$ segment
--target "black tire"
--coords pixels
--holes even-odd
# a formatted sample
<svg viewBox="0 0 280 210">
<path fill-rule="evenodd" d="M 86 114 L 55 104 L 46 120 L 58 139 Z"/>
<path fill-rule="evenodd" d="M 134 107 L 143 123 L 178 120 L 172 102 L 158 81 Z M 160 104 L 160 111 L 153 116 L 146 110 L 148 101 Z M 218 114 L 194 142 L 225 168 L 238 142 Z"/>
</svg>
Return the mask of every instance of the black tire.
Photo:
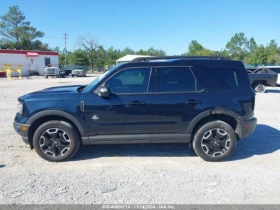
<svg viewBox="0 0 280 210">
<path fill-rule="evenodd" d="M 45 78 L 48 78 L 48 76 L 45 76 Z"/>
<path fill-rule="evenodd" d="M 261 84 L 259 84 L 254 87 L 255 91 L 255 92 L 260 93 L 265 93 L 266 89 L 265 85 Z"/>
<path fill-rule="evenodd" d="M 193 142 L 193 146 L 195 153 L 205 161 L 214 162 L 222 161 L 229 157 L 232 153 L 236 147 L 237 139 L 236 135 L 234 131 L 230 125 L 222 121 L 211 121 L 198 128 L 194 135 Z"/>
<path fill-rule="evenodd" d="M 78 150 L 80 146 L 80 141 L 78 133 L 74 126 L 67 122 L 54 120 L 55 121 L 49 121 L 45 123 L 38 127 L 34 134 L 33 143 L 35 150 L 40 157 L 48 161 L 53 162 L 59 162 L 66 161 L 70 159 L 75 155 Z M 66 151 L 64 154 L 60 154 L 65 150 Z M 55 138 L 57 140 L 51 140 Z M 56 129 L 57 131 L 55 135 Z"/>
</svg>

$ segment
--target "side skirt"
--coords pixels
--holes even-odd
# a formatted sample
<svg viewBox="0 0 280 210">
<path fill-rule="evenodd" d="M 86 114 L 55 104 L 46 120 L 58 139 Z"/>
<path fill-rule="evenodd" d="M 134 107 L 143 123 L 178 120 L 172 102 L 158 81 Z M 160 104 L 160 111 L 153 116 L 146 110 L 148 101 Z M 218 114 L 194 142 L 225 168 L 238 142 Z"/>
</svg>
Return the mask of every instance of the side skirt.
<svg viewBox="0 0 280 210">
<path fill-rule="evenodd" d="M 82 140 L 84 145 L 101 144 L 134 144 L 155 143 L 189 143 L 191 140 L 191 135 L 189 134 L 128 134 L 126 135 L 100 135 L 87 137 L 83 137 Z"/>
</svg>

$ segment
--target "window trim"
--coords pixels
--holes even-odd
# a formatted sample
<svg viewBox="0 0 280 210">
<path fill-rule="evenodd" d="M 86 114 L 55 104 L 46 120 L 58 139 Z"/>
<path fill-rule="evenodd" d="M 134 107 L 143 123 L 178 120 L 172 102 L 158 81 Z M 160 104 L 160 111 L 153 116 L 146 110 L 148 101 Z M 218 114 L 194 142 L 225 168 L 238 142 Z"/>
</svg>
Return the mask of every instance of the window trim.
<svg viewBox="0 0 280 210">
<path fill-rule="evenodd" d="M 202 93 L 206 91 L 206 90 L 205 86 L 203 89 L 199 90 L 197 90 L 198 79 L 193 71 L 194 66 L 190 65 L 160 65 L 158 66 L 148 66 L 126 67 L 119 70 L 118 70 L 114 73 L 108 78 L 95 88 L 92 92 L 98 95 L 98 90 L 102 87 L 103 87 L 106 82 L 112 77 L 119 72 L 128 69 L 141 68 L 145 68 L 150 69 L 149 81 L 147 89 L 147 92 L 141 93 L 123 93 L 113 94 L 116 95 L 142 95 L 146 94 L 150 95 L 157 94 L 169 94 L 188 93 Z M 190 70 L 192 74 L 195 79 L 195 91 L 189 91 L 171 92 L 155 92 L 155 79 L 152 79 L 153 75 L 154 77 L 156 76 L 154 72 L 155 68 L 164 68 L 167 67 L 188 67 Z M 148 92 L 150 88 L 150 82 L 152 81 L 154 82 L 151 92 Z"/>
<path fill-rule="evenodd" d="M 108 80 L 109 80 L 115 75 L 122 71 L 129 69 L 139 69 L 144 68 L 149 69 L 150 73 L 149 74 L 148 83 L 146 92 L 136 93 L 115 93 L 112 95 L 136 95 L 141 94 L 139 95 L 147 94 L 151 94 L 152 92 L 149 93 L 148 91 L 149 91 L 150 84 L 152 73 L 151 74 L 152 70 L 152 67 L 150 66 L 141 67 L 143 66 L 138 66 L 136 67 L 126 67 L 117 71 L 104 81 L 94 90 L 91 92 L 95 92 L 93 93 L 98 94 L 98 90 L 105 85 Z"/>
<path fill-rule="evenodd" d="M 153 92 L 153 94 L 170 94 L 187 93 L 200 93 L 205 91 L 205 88 L 201 89 L 202 90 L 197 90 L 197 82 L 198 82 L 196 77 L 192 69 L 194 67 L 192 66 L 187 65 L 173 66 L 174 65 L 170 66 L 169 65 L 167 66 L 158 66 L 152 67 L 152 71 L 153 71 L 157 68 L 171 68 L 169 67 L 180 68 L 185 67 L 189 69 L 191 73 L 192 74 L 195 81 L 195 90 L 193 91 L 183 91 L 167 92 Z"/>
</svg>

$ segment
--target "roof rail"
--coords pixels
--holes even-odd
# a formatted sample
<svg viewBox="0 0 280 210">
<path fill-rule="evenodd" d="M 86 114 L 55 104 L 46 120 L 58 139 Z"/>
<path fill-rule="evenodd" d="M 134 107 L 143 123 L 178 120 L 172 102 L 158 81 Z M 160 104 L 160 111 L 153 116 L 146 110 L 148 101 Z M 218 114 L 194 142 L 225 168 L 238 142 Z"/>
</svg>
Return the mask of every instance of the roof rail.
<svg viewBox="0 0 280 210">
<path fill-rule="evenodd" d="M 192 60 L 225 60 L 230 60 L 232 59 L 220 56 L 154 56 L 150 57 L 139 57 L 132 60 L 129 62 L 148 62 L 152 60 L 162 60 L 175 59 Z"/>
</svg>

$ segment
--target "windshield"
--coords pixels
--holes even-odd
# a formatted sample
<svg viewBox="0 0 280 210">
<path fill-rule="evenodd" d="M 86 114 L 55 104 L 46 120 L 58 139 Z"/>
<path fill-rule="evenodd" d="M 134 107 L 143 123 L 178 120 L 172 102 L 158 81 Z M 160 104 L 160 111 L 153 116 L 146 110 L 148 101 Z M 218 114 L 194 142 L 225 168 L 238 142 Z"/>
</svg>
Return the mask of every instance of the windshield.
<svg viewBox="0 0 280 210">
<path fill-rule="evenodd" d="M 89 84 L 83 89 L 83 92 L 88 90 L 94 88 L 95 85 L 104 78 L 104 77 L 115 69 L 124 64 L 119 64 L 115 66 L 104 73 L 98 77 Z"/>
</svg>

